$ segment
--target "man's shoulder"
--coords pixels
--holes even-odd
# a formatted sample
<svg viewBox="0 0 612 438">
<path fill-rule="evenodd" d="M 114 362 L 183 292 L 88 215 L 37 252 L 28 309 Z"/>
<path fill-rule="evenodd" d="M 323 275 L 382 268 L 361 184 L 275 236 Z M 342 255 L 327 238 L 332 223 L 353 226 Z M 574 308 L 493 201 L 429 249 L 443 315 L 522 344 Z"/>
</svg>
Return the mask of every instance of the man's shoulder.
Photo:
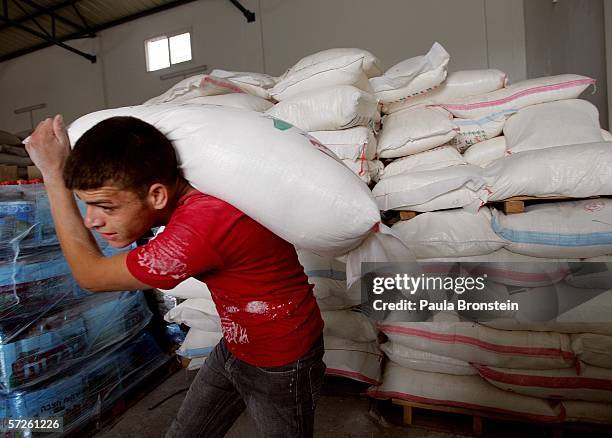
<svg viewBox="0 0 612 438">
<path fill-rule="evenodd" d="M 178 207 L 174 212 L 172 219 L 179 220 L 183 220 L 187 218 L 191 218 L 203 221 L 225 221 L 231 218 L 237 218 L 245 215 L 244 213 L 225 201 L 203 192 L 196 190 L 192 190 L 181 198 L 178 203 Z"/>
</svg>

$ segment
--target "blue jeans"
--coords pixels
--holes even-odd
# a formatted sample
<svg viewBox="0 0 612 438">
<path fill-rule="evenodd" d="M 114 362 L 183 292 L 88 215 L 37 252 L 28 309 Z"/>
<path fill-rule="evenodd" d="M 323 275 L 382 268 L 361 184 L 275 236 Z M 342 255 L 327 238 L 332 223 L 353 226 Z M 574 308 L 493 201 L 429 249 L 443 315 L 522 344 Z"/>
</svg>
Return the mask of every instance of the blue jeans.
<svg viewBox="0 0 612 438">
<path fill-rule="evenodd" d="M 258 367 L 250 365 L 238 359 L 229 352 L 223 338 L 215 347 L 194 379 L 174 421 L 166 434 L 166 438 L 223 437 L 235 421 L 246 408 L 252 418 L 261 437 L 266 438 L 312 437 L 316 404 L 319 398 L 326 364 L 322 360 L 324 351 L 323 340 L 321 336 L 305 355 L 295 362 L 279 367 Z"/>
</svg>

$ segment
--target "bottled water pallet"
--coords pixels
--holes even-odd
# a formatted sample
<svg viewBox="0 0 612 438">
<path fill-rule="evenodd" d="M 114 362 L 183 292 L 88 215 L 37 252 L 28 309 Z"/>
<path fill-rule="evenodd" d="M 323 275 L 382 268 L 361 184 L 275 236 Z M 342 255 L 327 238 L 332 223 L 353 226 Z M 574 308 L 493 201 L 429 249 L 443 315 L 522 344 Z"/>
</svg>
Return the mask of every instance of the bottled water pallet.
<svg viewBox="0 0 612 438">
<path fill-rule="evenodd" d="M 407 401 L 399 399 L 392 399 L 392 404 L 400 406 L 403 410 L 403 423 L 408 426 L 463 435 L 481 437 L 495 437 L 536 436 L 558 438 L 566 438 L 582 436 L 612 436 L 612 431 L 609 425 L 582 423 L 537 423 L 523 418 L 480 410 Z"/>
</svg>

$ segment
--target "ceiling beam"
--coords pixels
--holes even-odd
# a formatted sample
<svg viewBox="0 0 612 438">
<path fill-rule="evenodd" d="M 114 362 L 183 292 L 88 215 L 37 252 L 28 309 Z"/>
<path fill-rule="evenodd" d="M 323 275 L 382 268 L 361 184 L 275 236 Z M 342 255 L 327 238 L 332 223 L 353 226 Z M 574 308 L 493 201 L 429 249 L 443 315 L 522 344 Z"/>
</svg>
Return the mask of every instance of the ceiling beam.
<svg viewBox="0 0 612 438">
<path fill-rule="evenodd" d="M 171 2 L 125 17 L 106 23 L 96 26 L 92 26 L 90 31 L 95 33 L 106 29 L 115 26 L 150 15 L 169 9 L 196 1 L 197 0 L 176 0 Z M 35 46 L 22 49 L 16 51 L 2 56 L 0 56 L 0 62 L 3 62 L 56 44 L 55 42 L 49 42 L 49 41 Z M 77 32 L 58 38 L 57 41 L 60 42 L 86 37 L 90 33 L 81 31 L 82 32 Z M 79 0 L 72 0 L 70 1 L 75 3 Z M 70 48 L 74 51 L 77 49 Z"/>
<path fill-rule="evenodd" d="M 59 9 L 78 3 L 81 0 L 68 0 L 50 7 L 45 8 L 50 12 L 54 12 Z M 18 23 L 22 23 L 30 20 L 33 18 L 37 18 L 45 14 L 45 12 L 37 11 L 26 16 L 15 18 L 12 20 Z M 4 11 L 3 15 L 8 19 L 8 2 L 11 0 L 3 0 L 4 4 Z M 0 26 L 0 31 L 10 28 L 12 25 L 5 24 Z"/>
</svg>

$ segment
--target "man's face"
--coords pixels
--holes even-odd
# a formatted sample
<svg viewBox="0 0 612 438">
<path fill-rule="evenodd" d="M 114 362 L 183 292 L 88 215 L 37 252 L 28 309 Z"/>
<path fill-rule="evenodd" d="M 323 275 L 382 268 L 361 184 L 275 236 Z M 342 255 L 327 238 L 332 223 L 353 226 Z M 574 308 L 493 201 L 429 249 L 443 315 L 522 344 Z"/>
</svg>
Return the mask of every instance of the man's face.
<svg viewBox="0 0 612 438">
<path fill-rule="evenodd" d="M 127 246 L 144 235 L 155 224 L 155 211 L 149 204 L 146 198 L 142 198 L 132 191 L 119 189 L 113 186 L 104 186 L 100 188 L 85 190 L 75 190 L 76 195 L 87 204 L 87 210 L 84 222 L 87 228 L 94 230 L 112 246 L 118 248 Z"/>
</svg>

